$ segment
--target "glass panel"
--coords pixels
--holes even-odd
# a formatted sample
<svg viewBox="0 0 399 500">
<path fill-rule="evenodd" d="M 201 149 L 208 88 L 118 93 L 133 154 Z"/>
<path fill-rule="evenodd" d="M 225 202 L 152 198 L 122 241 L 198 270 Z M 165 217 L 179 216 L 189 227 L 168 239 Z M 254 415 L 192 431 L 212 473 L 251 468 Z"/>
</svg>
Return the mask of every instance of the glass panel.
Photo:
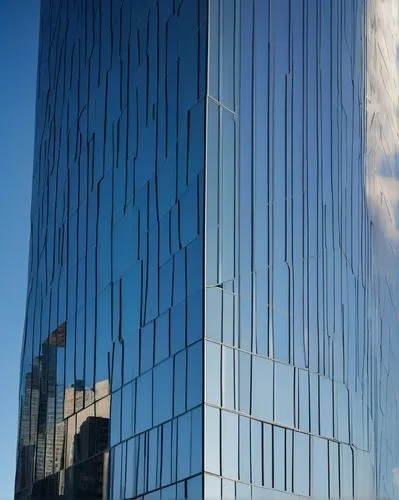
<svg viewBox="0 0 399 500">
<path fill-rule="evenodd" d="M 279 363 L 274 363 L 274 381 L 275 393 L 274 403 L 275 421 L 292 426 L 294 423 L 294 370 L 292 366 L 286 365 Z"/>
<path fill-rule="evenodd" d="M 208 125 L 207 148 L 207 181 L 206 186 L 207 192 L 206 211 L 207 215 L 206 222 L 207 231 L 206 236 L 206 285 L 215 285 L 219 283 L 219 226 L 219 217 L 218 213 L 219 199 L 219 107 L 212 101 L 208 99 Z M 215 78 L 215 72 L 212 71 L 211 66 L 218 58 L 217 54 L 215 59 L 215 55 L 216 47 L 210 46 L 209 51 L 210 63 L 209 77 L 210 93 L 212 96 L 212 79 Z M 213 30 L 215 26 L 215 20 L 210 12 L 210 32 L 209 36 L 213 38 Z M 210 4 L 210 11 L 213 9 L 219 10 L 218 1 L 213 0 Z M 217 330 L 208 332 L 208 327 L 206 331 L 207 338 L 215 338 L 211 335 L 217 335 Z M 207 291 L 207 312 L 208 310 L 208 293 L 215 289 L 210 287 Z M 212 309 L 213 303 L 210 299 L 209 306 Z"/>
<path fill-rule="evenodd" d="M 206 406 L 205 409 L 205 471 L 220 474 L 220 412 L 218 409 Z M 222 442 L 224 446 L 223 437 L 223 421 L 222 424 Z M 223 469 L 223 475 L 225 475 L 224 468 Z M 223 447 L 222 452 L 223 454 Z"/>
<path fill-rule="evenodd" d="M 301 370 L 297 370 L 298 378 L 298 399 L 297 406 L 298 404 L 299 421 L 298 425 L 300 429 L 309 432 L 310 413 L 309 400 L 309 376 L 308 372 Z"/>
<path fill-rule="evenodd" d="M 311 452 L 312 462 L 312 470 L 311 474 L 312 480 L 312 484 L 311 493 L 313 498 L 327 498 L 328 496 L 328 446 L 328 441 L 323 439 L 312 437 L 312 448 Z"/>
<path fill-rule="evenodd" d="M 136 428 L 135 430 L 136 434 L 144 431 L 152 426 L 152 414 L 153 410 L 152 403 L 153 399 L 152 394 L 153 387 L 152 382 L 152 372 L 150 371 L 137 378 L 136 399 Z"/>
<path fill-rule="evenodd" d="M 329 460 L 328 465 L 329 463 L 329 492 L 330 498 L 339 498 L 339 447 L 338 443 L 330 441 L 328 443 Z"/>
<path fill-rule="evenodd" d="M 206 293 L 206 337 L 213 340 L 221 342 L 222 312 L 222 290 L 218 287 L 213 287 L 211 288 L 207 288 Z"/>
<path fill-rule="evenodd" d="M 319 422 L 320 411 L 319 402 L 319 379 L 318 375 L 310 372 L 309 375 L 310 400 L 310 414 L 311 432 L 315 434 L 319 434 L 319 427 L 320 429 Z"/>
<path fill-rule="evenodd" d="M 286 473 L 285 466 L 285 432 L 283 428 L 275 427 L 274 425 L 273 430 L 273 487 L 281 490 L 285 490 L 285 477 Z"/>
<path fill-rule="evenodd" d="M 269 488 L 273 488 L 273 426 L 267 424 L 263 424 L 263 485 Z"/>
<path fill-rule="evenodd" d="M 157 425 L 172 418 L 173 394 L 173 358 L 169 358 L 154 368 L 153 373 L 153 399 L 152 403 L 153 407 L 153 425 Z"/>
<path fill-rule="evenodd" d="M 298 432 L 294 432 L 294 486 L 294 492 L 300 495 L 309 496 L 310 482 L 310 457 L 309 436 Z"/>
<path fill-rule="evenodd" d="M 252 494 L 252 490 L 251 485 L 238 482 L 236 484 L 236 497 L 241 499 L 250 499 Z"/>
<path fill-rule="evenodd" d="M 269 421 L 273 421 L 273 362 L 269 360 L 255 356 L 252 356 L 252 400 L 251 409 L 252 415 L 263 420 Z"/>
<path fill-rule="evenodd" d="M 222 479 L 222 498 L 235 498 L 235 485 L 234 481 L 229 480 L 225 479 Z"/>
<path fill-rule="evenodd" d="M 186 411 L 186 384 L 187 358 L 187 354 L 186 349 L 177 354 L 174 359 L 174 416 L 178 415 Z"/>
<path fill-rule="evenodd" d="M 169 310 L 167 312 L 161 315 L 156 319 L 155 326 L 155 343 L 154 350 L 155 350 L 154 357 L 154 361 L 156 365 L 158 363 L 169 356 Z"/>
<path fill-rule="evenodd" d="M 235 58 L 235 1 L 222 3 L 220 10 L 221 32 L 221 51 L 220 58 L 221 70 L 220 79 L 221 83 L 220 98 L 221 102 L 229 109 L 234 110 L 235 106 L 234 97 L 235 99 L 235 87 L 234 89 L 235 80 L 234 76 L 235 72 L 235 65 L 234 67 Z"/>
<path fill-rule="evenodd" d="M 181 216 L 180 221 L 180 236 L 182 245 L 186 246 L 198 236 L 198 216 L 197 183 L 195 182 L 190 185 L 180 199 L 180 212 Z"/>
<path fill-rule="evenodd" d="M 238 454 L 239 450 L 238 445 L 238 416 L 233 413 L 225 411 L 221 411 L 221 441 L 222 445 L 221 449 L 222 457 L 222 476 L 229 478 L 238 478 Z"/>
<path fill-rule="evenodd" d="M 351 449 L 348 445 L 342 444 L 339 446 L 340 452 L 339 456 L 340 464 L 340 489 L 342 498 L 353 498 L 353 453 Z"/>
<path fill-rule="evenodd" d="M 216 477 L 211 475 L 205 474 L 204 479 L 205 496 L 203 497 L 206 499 L 210 499 L 221 498 L 221 478 Z"/>
<path fill-rule="evenodd" d="M 154 324 L 155 323 L 151 322 L 141 329 L 140 334 L 140 352 L 141 350 L 140 359 L 140 369 L 141 373 L 145 372 L 153 366 L 154 350 Z"/>
<path fill-rule="evenodd" d="M 220 155 L 221 153 L 221 180 L 222 184 L 221 188 L 219 205 L 221 218 L 220 222 L 221 254 L 221 281 L 224 282 L 234 278 L 235 255 L 235 201 L 235 123 L 234 116 L 221 107 L 221 137 L 222 141 Z M 229 18 L 234 10 L 234 2 L 229 2 L 224 10 L 230 11 Z M 233 90 L 231 86 L 228 92 L 230 99 L 233 98 Z M 233 78 L 229 78 L 228 82 L 234 82 Z M 228 29 L 233 29 L 233 23 L 231 25 Z M 234 104 L 230 102 L 232 110 Z M 225 86 L 229 87 L 226 80 Z M 223 62 L 228 64 L 228 60 Z M 233 46 L 230 42 L 229 46 Z"/>
<path fill-rule="evenodd" d="M 191 426 L 190 437 L 191 441 L 190 445 L 191 463 L 191 475 L 195 474 L 202 471 L 203 463 L 203 411 L 202 407 L 191 411 Z"/>
<path fill-rule="evenodd" d="M 206 350 L 205 354 L 206 364 L 205 370 L 206 384 L 205 394 L 206 398 L 206 402 L 220 406 L 221 404 L 221 382 L 220 378 L 221 374 L 221 346 L 210 342 L 206 342 Z"/>
<path fill-rule="evenodd" d="M 238 409 L 246 413 L 250 413 L 251 382 L 251 357 L 249 354 L 242 352 L 238 352 Z"/>
<path fill-rule="evenodd" d="M 184 301 L 178 304 L 171 309 L 170 320 L 170 351 L 172 355 L 176 353 L 185 347 L 186 327 L 186 302 Z"/>
<path fill-rule="evenodd" d="M 167 500 L 173 500 L 177 498 L 176 493 L 176 484 L 175 484 L 165 488 L 162 488 L 161 492 L 161 496 L 162 500 L 166 499 Z"/>
<path fill-rule="evenodd" d="M 239 449 L 239 479 L 247 483 L 251 483 L 251 462 L 250 460 L 251 454 L 250 447 L 251 449 L 250 426 L 250 419 L 245 417 L 239 416 L 239 437 L 238 441 Z"/>
<path fill-rule="evenodd" d="M 135 424 L 135 414 L 136 392 L 136 386 L 135 381 L 126 385 L 122 389 L 122 441 L 130 437 L 134 434 Z"/>
<path fill-rule="evenodd" d="M 216 0 L 211 0 L 209 4 L 209 29 L 210 33 L 209 35 L 210 39 L 209 62 L 209 94 L 216 99 L 219 99 L 219 58 L 220 60 L 219 51 L 220 38 L 219 27 L 220 21 L 219 23 L 220 16 L 219 12 L 220 8 L 220 2 Z"/>
<path fill-rule="evenodd" d="M 250 420 L 251 442 L 251 460 L 250 464 L 251 476 L 251 482 L 255 484 L 262 485 L 262 431 L 262 424 L 259 422 L 252 419 Z M 241 440 L 241 434 L 240 437 Z"/>
<path fill-rule="evenodd" d="M 161 482 L 162 485 L 166 485 L 170 484 L 171 480 L 172 462 L 172 426 L 171 422 L 168 422 L 163 425 L 162 430 L 162 459 Z"/>
<path fill-rule="evenodd" d="M 191 423 L 191 413 L 187 413 L 179 417 L 178 422 L 178 436 L 177 459 L 177 478 L 181 479 L 190 475 L 190 445 Z"/>
<path fill-rule="evenodd" d="M 222 403 L 225 408 L 236 409 L 237 397 L 235 389 L 235 361 L 234 350 L 223 346 L 222 349 L 222 357 L 223 355 L 222 364 Z"/>
<path fill-rule="evenodd" d="M 187 409 L 191 409 L 201 403 L 202 399 L 202 378 L 203 370 L 202 349 L 203 345 L 202 342 L 198 342 L 187 349 Z"/>
<path fill-rule="evenodd" d="M 203 497 L 202 480 L 202 475 L 199 475 L 194 477 L 187 480 L 186 490 L 187 492 L 187 498 L 193 498 L 191 499 L 201 498 Z"/>
<path fill-rule="evenodd" d="M 286 464 L 286 485 L 285 489 L 288 491 L 293 491 L 293 435 L 293 431 L 286 429 L 285 436 L 285 442 Z"/>
<path fill-rule="evenodd" d="M 323 435 L 332 437 L 333 433 L 333 386 L 332 381 L 323 377 L 320 377 L 320 432 Z"/>
<path fill-rule="evenodd" d="M 147 469 L 148 480 L 146 488 L 149 490 L 153 490 L 159 487 L 159 483 L 158 476 L 159 478 L 158 463 L 158 428 L 154 428 L 149 431 L 148 436 L 148 443 L 146 452 L 148 463 L 148 471 Z"/>
<path fill-rule="evenodd" d="M 111 433 L 110 442 L 111 446 L 121 441 L 121 423 L 122 401 L 122 391 L 118 390 L 112 394 L 111 401 Z"/>
<path fill-rule="evenodd" d="M 126 470 L 128 473 L 126 474 L 125 495 L 127 498 L 135 496 L 135 487 L 134 478 L 135 474 L 133 472 L 135 469 L 135 439 L 131 439 L 127 442 L 126 463 Z"/>
<path fill-rule="evenodd" d="M 338 382 L 335 385 L 335 403 L 334 407 L 335 413 L 335 422 L 337 437 L 339 440 L 347 442 L 349 441 L 349 407 L 348 390 L 342 383 Z"/>
</svg>

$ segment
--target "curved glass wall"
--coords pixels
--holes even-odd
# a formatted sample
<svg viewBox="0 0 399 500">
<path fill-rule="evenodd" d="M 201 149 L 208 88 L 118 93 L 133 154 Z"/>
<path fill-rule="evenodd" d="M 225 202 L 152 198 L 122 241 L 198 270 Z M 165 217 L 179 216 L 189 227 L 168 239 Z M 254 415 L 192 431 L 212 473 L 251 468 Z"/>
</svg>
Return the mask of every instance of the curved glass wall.
<svg viewBox="0 0 399 500">
<path fill-rule="evenodd" d="M 398 211 L 399 84 L 398 61 L 399 8 L 394 0 L 122 0 L 42 2 L 28 296 L 21 366 L 20 415 L 15 498 L 252 498 L 279 497 L 346 498 L 393 498 L 399 495 L 399 443 L 395 425 L 399 418 L 399 366 L 397 261 L 399 237 Z"/>
</svg>

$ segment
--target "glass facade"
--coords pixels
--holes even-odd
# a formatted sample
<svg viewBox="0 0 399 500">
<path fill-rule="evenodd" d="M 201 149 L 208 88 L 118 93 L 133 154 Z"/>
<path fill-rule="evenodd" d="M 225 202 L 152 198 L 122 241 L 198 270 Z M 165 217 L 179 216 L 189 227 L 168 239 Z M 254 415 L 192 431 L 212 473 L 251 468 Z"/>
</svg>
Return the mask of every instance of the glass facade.
<svg viewBox="0 0 399 500">
<path fill-rule="evenodd" d="M 42 0 L 28 294 L 21 366 L 19 437 L 17 457 L 16 498 L 107 498 L 111 499 L 218 498 L 391 498 L 399 496 L 399 363 L 397 261 L 399 247 L 398 196 L 399 79 L 398 75 L 399 9 L 394 0 Z"/>
</svg>

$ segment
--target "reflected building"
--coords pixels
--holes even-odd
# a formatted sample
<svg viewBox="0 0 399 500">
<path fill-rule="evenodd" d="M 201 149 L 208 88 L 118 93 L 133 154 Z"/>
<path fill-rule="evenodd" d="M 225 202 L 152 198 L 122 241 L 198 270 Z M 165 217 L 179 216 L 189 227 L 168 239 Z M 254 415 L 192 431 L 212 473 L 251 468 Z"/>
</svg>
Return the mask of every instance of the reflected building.
<svg viewBox="0 0 399 500">
<path fill-rule="evenodd" d="M 399 498 L 399 388 L 398 285 L 399 79 L 397 53 L 399 42 L 399 7 L 396 0 L 148 0 L 60 1 L 42 0 L 28 293 L 21 365 L 20 412 L 15 498 L 161 499 L 166 498 Z"/>
</svg>

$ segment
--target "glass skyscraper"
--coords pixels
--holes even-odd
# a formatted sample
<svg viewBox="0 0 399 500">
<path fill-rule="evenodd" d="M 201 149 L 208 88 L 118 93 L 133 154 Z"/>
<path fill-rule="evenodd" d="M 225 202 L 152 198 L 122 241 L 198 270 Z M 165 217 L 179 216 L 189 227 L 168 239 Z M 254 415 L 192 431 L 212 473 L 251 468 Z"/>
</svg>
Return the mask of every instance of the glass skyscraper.
<svg viewBox="0 0 399 500">
<path fill-rule="evenodd" d="M 19 430 L 15 498 L 165 499 L 170 498 L 393 498 L 399 496 L 399 291 L 398 287 L 399 203 L 399 7 L 396 0 L 42 0 L 28 290 L 21 365 Z"/>
</svg>

